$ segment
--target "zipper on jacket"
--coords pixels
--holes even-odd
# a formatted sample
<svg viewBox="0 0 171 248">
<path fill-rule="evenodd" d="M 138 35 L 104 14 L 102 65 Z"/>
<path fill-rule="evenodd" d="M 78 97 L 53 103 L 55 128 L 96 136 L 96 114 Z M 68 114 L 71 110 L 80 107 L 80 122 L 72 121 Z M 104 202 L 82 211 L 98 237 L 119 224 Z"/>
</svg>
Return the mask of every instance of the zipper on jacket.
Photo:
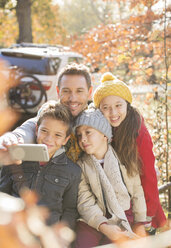
<svg viewBox="0 0 171 248">
<path fill-rule="evenodd" d="M 40 176 L 42 168 L 40 167 L 38 170 L 36 177 L 35 184 L 35 189 L 38 190 L 37 188 L 39 177 L 40 179 Z"/>
</svg>

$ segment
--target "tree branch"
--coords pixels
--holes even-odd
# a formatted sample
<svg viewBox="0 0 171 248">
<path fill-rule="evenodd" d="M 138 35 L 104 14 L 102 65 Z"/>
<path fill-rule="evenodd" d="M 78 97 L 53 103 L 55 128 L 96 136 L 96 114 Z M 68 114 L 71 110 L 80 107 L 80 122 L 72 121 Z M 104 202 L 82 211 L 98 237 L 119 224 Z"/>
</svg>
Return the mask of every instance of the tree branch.
<svg viewBox="0 0 171 248">
<path fill-rule="evenodd" d="M 90 2 L 92 9 L 96 15 L 99 20 L 104 24 L 105 24 L 105 20 L 102 18 L 101 17 L 99 12 L 96 7 L 95 8 L 94 1 L 92 0 L 90 0 Z"/>
</svg>

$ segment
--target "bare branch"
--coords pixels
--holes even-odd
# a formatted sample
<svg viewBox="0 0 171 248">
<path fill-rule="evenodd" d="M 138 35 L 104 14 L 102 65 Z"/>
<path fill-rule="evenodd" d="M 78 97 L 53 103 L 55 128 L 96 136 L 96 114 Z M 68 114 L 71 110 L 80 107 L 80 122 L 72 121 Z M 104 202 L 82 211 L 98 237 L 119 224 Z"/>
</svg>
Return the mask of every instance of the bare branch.
<svg viewBox="0 0 171 248">
<path fill-rule="evenodd" d="M 101 18 L 100 14 L 95 5 L 94 6 L 94 1 L 92 0 L 90 0 L 90 2 L 92 9 L 96 15 L 99 20 L 104 24 L 105 24 L 105 19 Z"/>
</svg>

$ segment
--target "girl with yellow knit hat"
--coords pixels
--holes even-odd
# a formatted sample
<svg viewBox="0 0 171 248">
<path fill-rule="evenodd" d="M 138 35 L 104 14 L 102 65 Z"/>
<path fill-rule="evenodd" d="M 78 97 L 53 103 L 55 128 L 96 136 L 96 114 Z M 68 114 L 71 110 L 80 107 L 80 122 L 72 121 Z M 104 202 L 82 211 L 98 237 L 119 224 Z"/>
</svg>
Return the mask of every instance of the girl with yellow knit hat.
<svg viewBox="0 0 171 248">
<path fill-rule="evenodd" d="M 155 228 L 161 227 L 165 224 L 166 220 L 163 210 L 160 204 L 157 183 L 157 179 L 154 165 L 155 159 L 152 149 L 153 145 L 150 135 L 144 123 L 144 121 L 138 110 L 131 105 L 132 101 L 132 95 L 127 85 L 113 76 L 114 75 L 108 72 L 103 75 L 101 81 L 101 85 L 94 91 L 93 101 L 96 108 L 100 108 L 101 111 L 111 124 L 113 133 L 112 146 L 116 152 L 121 162 L 127 170 L 128 175 L 132 175 L 136 173 L 140 174 L 141 181 L 145 196 L 147 208 L 148 224 L 150 231 L 155 232 Z"/>
</svg>

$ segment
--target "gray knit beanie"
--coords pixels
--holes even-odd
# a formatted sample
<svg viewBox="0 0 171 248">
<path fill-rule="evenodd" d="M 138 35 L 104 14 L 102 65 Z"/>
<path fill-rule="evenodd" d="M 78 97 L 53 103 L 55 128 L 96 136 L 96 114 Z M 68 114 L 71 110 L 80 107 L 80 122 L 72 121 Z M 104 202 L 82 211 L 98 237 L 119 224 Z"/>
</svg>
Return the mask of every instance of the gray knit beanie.
<svg viewBox="0 0 171 248">
<path fill-rule="evenodd" d="M 112 137 L 112 128 L 110 124 L 99 109 L 96 109 L 91 107 L 91 108 L 88 109 L 82 112 L 76 119 L 74 127 L 74 132 L 75 132 L 77 127 L 84 125 L 89 126 L 97 130 L 102 133 L 108 138 L 108 142 L 110 142 Z"/>
</svg>

